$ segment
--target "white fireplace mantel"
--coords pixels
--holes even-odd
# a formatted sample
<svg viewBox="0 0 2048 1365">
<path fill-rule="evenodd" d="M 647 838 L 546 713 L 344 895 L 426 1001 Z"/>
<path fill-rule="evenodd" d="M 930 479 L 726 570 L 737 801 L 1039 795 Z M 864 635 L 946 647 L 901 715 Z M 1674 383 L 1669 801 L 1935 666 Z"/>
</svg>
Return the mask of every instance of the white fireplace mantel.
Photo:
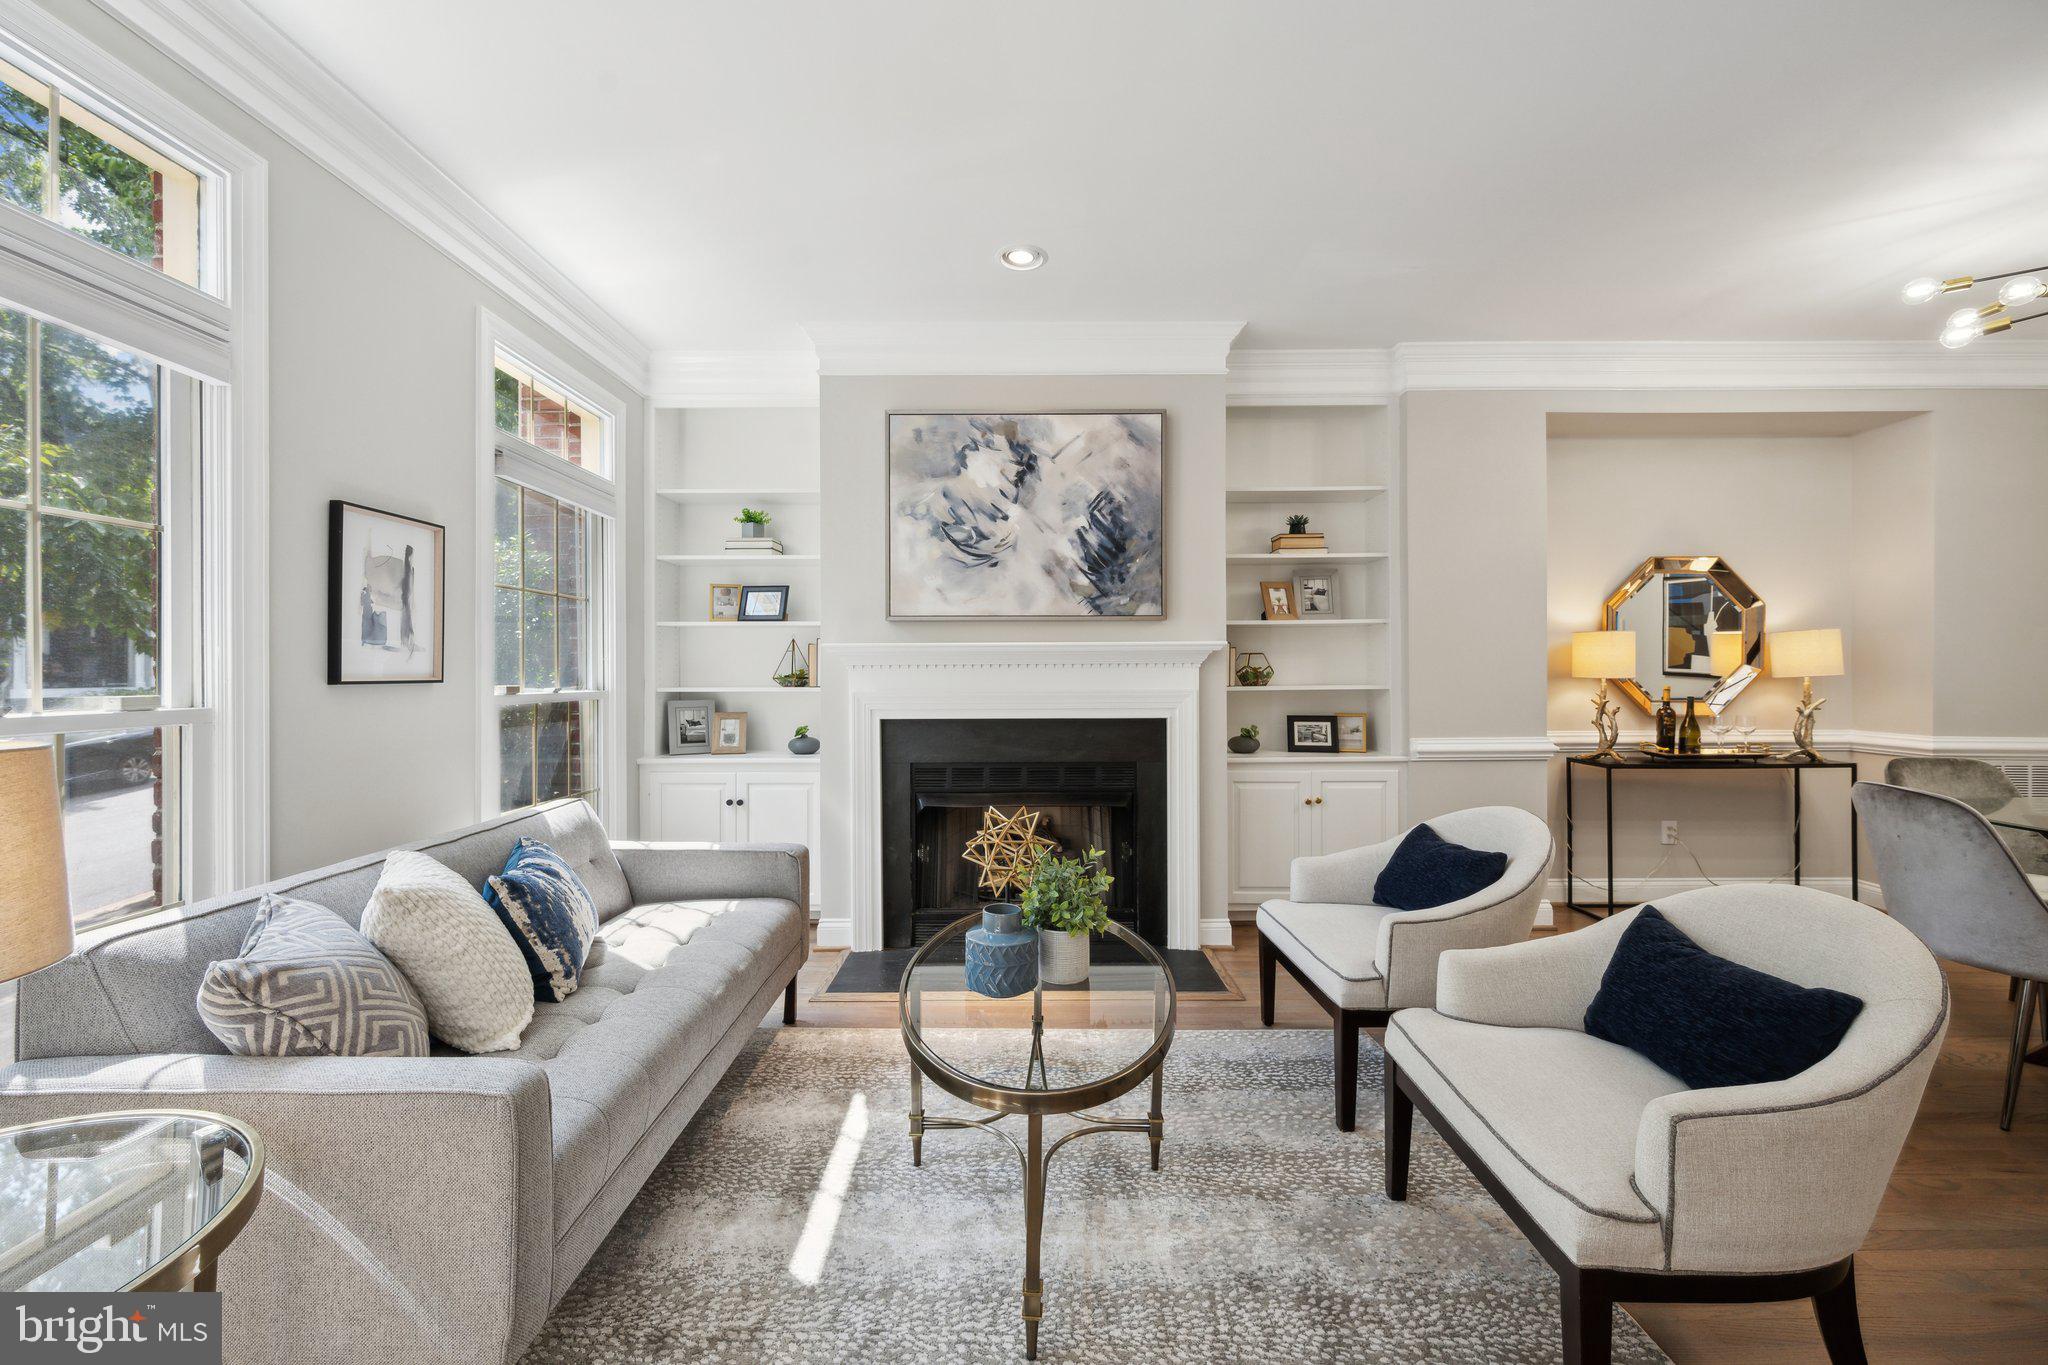
<svg viewBox="0 0 2048 1365">
<path fill-rule="evenodd" d="M 1200 947 L 1200 671 L 1205 659 L 1226 647 L 1223 641 L 1119 641 L 858 643 L 823 645 L 826 673 L 843 688 L 847 761 L 842 771 L 839 808 L 846 813 L 850 853 L 847 938 L 856 951 L 882 948 L 882 817 L 881 724 L 884 719 L 923 718 L 953 719 L 1095 717 L 1163 718 L 1167 726 L 1168 802 L 1167 821 L 1168 947 L 1192 949 Z"/>
</svg>

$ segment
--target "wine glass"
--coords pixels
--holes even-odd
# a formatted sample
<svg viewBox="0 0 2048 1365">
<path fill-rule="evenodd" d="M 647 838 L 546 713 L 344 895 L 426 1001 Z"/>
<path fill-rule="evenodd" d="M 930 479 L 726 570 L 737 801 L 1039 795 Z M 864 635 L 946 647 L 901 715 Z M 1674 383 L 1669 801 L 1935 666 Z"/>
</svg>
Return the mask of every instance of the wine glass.
<svg viewBox="0 0 2048 1365">
<path fill-rule="evenodd" d="M 1745 713 L 1744 717 L 1737 721 L 1735 728 L 1740 736 L 1745 750 L 1751 746 L 1757 725 L 1753 715 Z"/>
<path fill-rule="evenodd" d="M 1717 746 L 1725 746 L 1733 721 L 1725 707 L 1712 715 L 1709 722 L 1708 729 Z"/>
</svg>

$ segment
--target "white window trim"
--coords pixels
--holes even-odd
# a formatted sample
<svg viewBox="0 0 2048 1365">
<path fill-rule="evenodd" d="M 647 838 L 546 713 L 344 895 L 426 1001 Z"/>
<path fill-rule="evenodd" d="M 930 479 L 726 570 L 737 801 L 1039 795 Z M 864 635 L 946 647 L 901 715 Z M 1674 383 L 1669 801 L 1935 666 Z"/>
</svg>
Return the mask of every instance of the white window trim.
<svg viewBox="0 0 2048 1365">
<path fill-rule="evenodd" d="M 478 711 L 477 756 L 477 807 L 480 820 L 498 813 L 498 721 L 504 707 L 538 702 L 592 700 L 600 703 L 597 761 L 598 815 L 610 828 L 631 808 L 619 785 L 627 780 L 619 561 L 623 527 L 614 479 L 578 467 L 496 427 L 494 394 L 497 354 L 506 351 L 564 386 L 603 417 L 601 468 L 616 472 L 617 439 L 625 402 L 486 308 L 480 308 L 478 326 L 475 568 Z M 586 508 L 608 520 L 598 559 L 591 567 L 599 610 L 594 614 L 591 667 L 599 688 L 498 694 L 492 681 L 495 643 L 495 501 L 501 449 L 508 458 L 507 477 Z"/>
<path fill-rule="evenodd" d="M 190 798 L 192 842 L 186 900 L 197 901 L 269 880 L 268 500 L 267 160 L 139 73 L 45 12 L 11 6 L 0 24 L 9 45 L 105 111 L 211 178 L 202 231 L 210 233 L 222 296 L 209 295 L 20 210 L 0 214 L 0 301 L 224 387 L 226 400 L 203 403 L 200 545 L 206 572 L 201 612 L 208 625 L 196 663 L 206 705 L 184 711 L 109 713 L 0 721 L 0 735 L 108 728 L 190 720 L 197 780 Z"/>
</svg>

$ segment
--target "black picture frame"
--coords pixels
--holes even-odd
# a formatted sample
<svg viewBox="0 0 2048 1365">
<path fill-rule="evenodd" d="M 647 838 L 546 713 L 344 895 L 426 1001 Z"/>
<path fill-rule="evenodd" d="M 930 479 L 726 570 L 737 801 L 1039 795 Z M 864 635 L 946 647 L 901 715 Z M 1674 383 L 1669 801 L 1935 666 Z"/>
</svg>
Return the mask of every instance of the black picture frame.
<svg viewBox="0 0 2048 1365">
<path fill-rule="evenodd" d="M 1323 754 L 1333 754 L 1339 752 L 1338 748 L 1336 715 L 1332 714 L 1288 715 L 1287 720 L 1288 752 Z M 1321 742 L 1311 740 L 1305 743 L 1302 738 L 1302 727 L 1322 726 Z"/>
<path fill-rule="evenodd" d="M 446 526 L 419 518 L 342 499 L 329 500 L 327 598 L 327 681 L 329 685 L 357 685 L 439 683 L 445 681 Z M 376 519 L 402 527 L 416 527 L 431 546 L 431 591 L 424 596 L 431 601 L 431 647 L 425 651 L 427 661 L 417 676 L 403 673 L 379 674 L 352 667 L 344 626 L 353 619 L 359 626 L 356 653 L 359 657 L 372 615 L 387 616 L 375 610 L 368 559 L 351 574 L 344 554 L 355 520 Z M 401 591 L 410 594 L 424 565 L 414 565 L 409 552 L 401 579 Z M 409 623 L 412 612 L 410 602 L 405 609 Z"/>
<path fill-rule="evenodd" d="M 780 622 L 788 619 L 789 599 L 789 586 L 785 584 L 751 584 L 741 586 L 738 621 Z M 751 609 L 757 597 L 769 593 L 779 594 L 777 610 L 772 614 L 756 611 Z"/>
</svg>

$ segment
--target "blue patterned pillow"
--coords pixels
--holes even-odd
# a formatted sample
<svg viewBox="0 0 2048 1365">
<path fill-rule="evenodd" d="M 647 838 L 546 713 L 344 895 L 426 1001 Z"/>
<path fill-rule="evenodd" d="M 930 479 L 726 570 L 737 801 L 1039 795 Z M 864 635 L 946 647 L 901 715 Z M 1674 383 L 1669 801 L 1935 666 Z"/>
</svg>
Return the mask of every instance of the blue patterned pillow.
<svg viewBox="0 0 2048 1365">
<path fill-rule="evenodd" d="M 536 1001 L 560 1002 L 578 988 L 582 967 L 598 929 L 594 902 L 585 886 L 559 854 L 539 840 L 521 839 L 500 873 L 489 877 L 484 897 L 509 930 L 532 975 Z"/>
</svg>

